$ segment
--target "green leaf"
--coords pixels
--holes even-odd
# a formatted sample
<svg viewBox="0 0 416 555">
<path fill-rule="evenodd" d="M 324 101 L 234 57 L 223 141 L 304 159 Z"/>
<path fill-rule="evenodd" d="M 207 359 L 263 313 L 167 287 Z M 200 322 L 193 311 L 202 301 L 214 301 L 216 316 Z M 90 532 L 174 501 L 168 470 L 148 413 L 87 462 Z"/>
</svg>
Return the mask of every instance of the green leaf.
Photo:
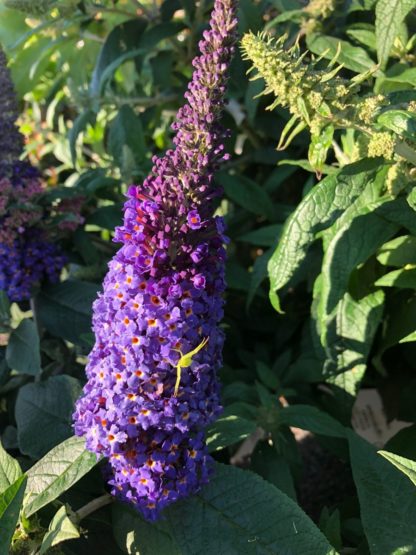
<svg viewBox="0 0 416 555">
<path fill-rule="evenodd" d="M 0 291 L 0 326 L 4 324 L 9 322 L 10 316 L 10 301 L 5 291 L 1 290 Z"/>
<path fill-rule="evenodd" d="M 335 322 L 336 326 L 334 331 L 328 339 L 328 352 L 335 363 L 334 371 L 338 373 L 353 369 L 360 372 L 360 367 L 366 365 L 366 361 L 371 349 L 372 343 L 383 314 L 384 295 L 382 291 L 376 291 L 358 300 L 353 299 L 350 294 L 346 293 L 338 306 Z"/>
<path fill-rule="evenodd" d="M 96 297 L 99 286 L 96 284 L 75 280 L 69 280 L 58 284 L 45 287 L 36 298 L 37 308 L 37 314 L 42 326 L 46 328 L 51 334 L 79 345 L 86 345 L 82 338 L 82 334 L 88 334 L 91 330 L 91 325 L 92 304 Z"/>
<path fill-rule="evenodd" d="M 256 423 L 234 415 L 221 417 L 212 425 L 210 427 L 207 432 L 207 444 L 209 452 L 214 452 L 239 442 L 246 438 L 256 430 Z"/>
<path fill-rule="evenodd" d="M 397 197 L 394 201 L 385 203 L 380 206 L 378 210 L 379 215 L 387 221 L 395 224 L 401 228 L 405 228 L 414 235 L 416 235 L 416 213 L 410 206 L 407 200 L 403 197 Z"/>
<path fill-rule="evenodd" d="M 389 452 L 384 451 L 377 452 L 390 462 L 409 478 L 413 483 L 416 486 L 416 462 L 411 460 Z"/>
<path fill-rule="evenodd" d="M 64 541 L 79 538 L 80 534 L 77 528 L 69 518 L 66 507 L 62 506 L 57 512 L 50 523 L 49 528 L 43 539 L 40 551 L 40 555 L 44 555 L 52 547 Z"/>
<path fill-rule="evenodd" d="M 272 390 L 278 390 L 280 383 L 276 373 L 266 364 L 259 359 L 256 363 L 256 372 L 261 382 L 267 387 Z"/>
<path fill-rule="evenodd" d="M 279 14 L 279 15 L 272 19 L 267 23 L 265 27 L 265 31 L 269 30 L 279 23 L 283 23 L 288 21 L 292 21 L 296 23 L 301 23 L 305 16 L 305 11 L 302 9 L 294 9 Z"/>
<path fill-rule="evenodd" d="M 282 230 L 282 224 L 274 224 L 276 225 L 265 226 L 256 230 L 249 232 L 245 233 L 235 238 L 239 241 L 244 241 L 244 242 L 258 246 L 275 246 L 277 243 Z"/>
<path fill-rule="evenodd" d="M 378 250 L 377 260 L 382 264 L 386 266 L 401 267 L 410 264 L 416 264 L 416 237 L 408 235 L 395 238 L 385 244 Z"/>
<path fill-rule="evenodd" d="M 335 318 L 331 322 L 328 329 L 327 347 L 326 351 L 328 358 L 325 364 L 325 374 L 331 374 L 326 381 L 330 384 L 337 413 L 343 422 L 349 422 L 351 418 L 351 412 L 362 380 L 367 367 L 367 359 L 373 345 L 374 338 L 383 315 L 384 300 L 385 296 L 382 291 L 376 291 L 356 300 L 347 292 L 338 305 Z"/>
<path fill-rule="evenodd" d="M 410 140 L 414 141 L 416 132 L 416 114 L 402 110 L 388 110 L 377 117 L 377 123 L 383 127 L 390 130 L 399 135 Z"/>
<path fill-rule="evenodd" d="M 95 466 L 98 461 L 96 455 L 85 450 L 85 438 L 71 437 L 55 447 L 33 466 L 27 472 L 28 481 L 26 494 L 24 502 L 24 512 L 26 517 L 29 517 L 43 507 L 56 499 L 63 493 L 68 490 Z"/>
<path fill-rule="evenodd" d="M 314 169 L 308 160 L 300 159 L 295 160 L 289 159 L 283 159 L 278 162 L 278 166 L 286 166 L 299 167 L 309 172 L 315 173 Z M 324 165 L 321 173 L 327 175 L 332 175 L 337 173 L 337 169 L 332 166 L 328 165 Z"/>
<path fill-rule="evenodd" d="M 121 170 L 132 171 L 126 166 L 131 158 L 134 161 L 135 167 L 139 168 L 141 164 L 145 159 L 147 150 L 144 138 L 144 130 L 140 119 L 135 113 L 129 105 L 123 105 L 120 109 L 116 117 L 112 122 L 110 128 L 108 144 L 109 151 L 112 155 L 116 163 Z"/>
<path fill-rule="evenodd" d="M 416 497 L 413 484 L 389 462 L 378 455 L 376 450 L 368 443 L 352 432 L 349 435 L 349 441 L 351 462 L 354 479 L 358 492 L 361 512 L 361 519 L 368 542 L 371 555 L 377 555 L 414 553 L 416 549 Z"/>
<path fill-rule="evenodd" d="M 18 328 L 13 331 L 10 337 L 6 352 L 6 361 L 10 368 L 22 374 L 26 374 L 34 376 L 38 375 L 41 371 L 40 344 L 38 332 L 35 323 L 30 319 L 25 318 L 19 325 Z"/>
<path fill-rule="evenodd" d="M 35 89 L 47 68 L 50 60 L 52 42 L 49 37 L 37 37 L 37 40 L 31 42 L 31 48 L 20 48 L 14 57 L 14 62 L 11 68 L 13 82 L 20 98 L 29 92 Z"/>
<path fill-rule="evenodd" d="M 331 515 L 328 510 L 325 506 L 319 518 L 319 527 L 331 543 L 337 550 L 342 551 L 341 525 L 340 518 L 340 514 L 338 509 L 334 510 Z"/>
<path fill-rule="evenodd" d="M 74 245 L 77 250 L 81 256 L 83 260 L 87 266 L 98 265 L 100 262 L 100 256 L 96 247 L 92 240 L 93 235 L 85 231 L 80 226 L 73 234 L 72 238 L 73 238 Z"/>
<path fill-rule="evenodd" d="M 256 295 L 261 284 L 267 277 L 268 271 L 268 264 L 274 250 L 270 249 L 261 255 L 257 257 L 254 263 L 252 271 L 250 275 L 250 280 L 248 292 L 246 300 L 246 307 L 248 308 Z"/>
<path fill-rule="evenodd" d="M 4 24 L 0 26 L 0 41 L 6 49 L 14 45 L 16 38 L 21 36 L 29 29 L 25 22 L 26 18 L 25 14 L 15 10 L 7 8 L 2 1 L 0 8 L 0 20 L 6 22 L 7 20 L 7 25 Z"/>
<path fill-rule="evenodd" d="M 357 24 L 361 26 L 354 28 L 349 27 L 346 31 L 347 35 L 355 40 L 372 51 L 376 51 L 376 40 L 375 33 L 373 25 L 367 25 L 364 27 L 365 24 Z"/>
<path fill-rule="evenodd" d="M 106 229 L 113 231 L 115 227 L 121 224 L 122 220 L 122 205 L 117 203 L 118 204 L 107 205 L 109 206 L 103 206 L 94 211 L 87 219 L 86 223 L 89 225 L 95 225 L 101 228 Z"/>
<path fill-rule="evenodd" d="M 386 451 L 400 455 L 402 457 L 407 458 L 412 460 L 416 459 L 416 424 L 412 425 L 402 429 L 397 433 L 385 444 L 384 449 Z M 412 392 L 412 387 L 408 389 Z"/>
<path fill-rule="evenodd" d="M 381 287 L 389 287 L 408 288 L 412 289 L 416 288 L 416 268 L 404 268 L 387 273 L 376 281 L 374 285 Z"/>
<path fill-rule="evenodd" d="M 96 113 L 92 109 L 88 109 L 84 111 L 74 120 L 73 125 L 69 132 L 69 137 L 68 137 L 71 156 L 72 162 L 75 167 L 76 161 L 77 156 L 76 149 L 76 145 L 78 137 L 87 127 L 87 124 L 94 125 L 96 120 Z"/>
<path fill-rule="evenodd" d="M 279 290 L 287 284 L 304 258 L 309 247 L 314 240 L 317 232 L 333 224 L 337 217 L 357 198 L 367 185 L 374 178 L 376 169 L 374 165 L 365 161 L 345 167 L 335 175 L 328 176 L 313 188 L 300 203 L 285 225 L 279 244 L 270 260 L 268 268 L 272 291 Z"/>
<path fill-rule="evenodd" d="M 19 446 L 22 453 L 36 459 L 41 457 L 54 446 L 72 435 L 72 423 L 71 418 L 75 401 L 81 393 L 81 386 L 75 378 L 65 375 L 50 377 L 47 381 L 27 384 L 20 389 L 17 398 L 15 412 Z"/>
<path fill-rule="evenodd" d="M 271 446 L 265 442 L 259 442 L 251 456 L 250 468 L 291 498 L 296 501 L 296 493 L 293 479 L 288 461 L 283 455 L 277 452 L 276 448 Z"/>
<path fill-rule="evenodd" d="M 260 96 L 263 90 L 263 83 L 259 80 L 257 81 L 249 81 L 245 94 L 245 109 L 247 113 L 247 118 L 251 124 L 254 124 L 257 112 L 260 102 Z"/>
<path fill-rule="evenodd" d="M 248 291 L 250 286 L 250 276 L 247 270 L 242 266 L 232 260 L 228 260 L 226 267 L 226 281 L 229 288 L 238 290 L 243 291 Z"/>
<path fill-rule="evenodd" d="M 218 175 L 218 181 L 224 188 L 226 194 L 233 202 L 250 212 L 259 215 L 265 216 L 271 221 L 275 220 L 275 214 L 273 204 L 267 192 L 255 182 L 241 175 L 233 175 L 222 172 Z"/>
<path fill-rule="evenodd" d="M 399 343 L 403 343 L 414 342 L 416 341 L 416 331 L 414 331 L 409 334 L 401 339 L 400 339 Z"/>
<path fill-rule="evenodd" d="M 23 475 L 19 478 L 3 492 L 0 496 L 0 555 L 10 555 L 10 550 L 9 549 L 15 530 L 18 520 L 21 506 L 26 485 L 26 476 Z"/>
<path fill-rule="evenodd" d="M 381 351 L 377 354 L 378 359 L 381 359 L 382 354 L 389 348 L 399 343 L 412 340 L 412 337 L 415 331 L 416 311 L 416 298 L 412 296 L 409 300 L 407 293 L 406 296 L 398 296 L 395 300 L 393 307 L 391 307 L 387 315 L 385 323 L 383 327 L 383 333 L 381 343 Z"/>
<path fill-rule="evenodd" d="M 349 10 L 350 12 L 355 11 L 367 10 L 371 10 L 374 6 L 377 1 L 378 0 L 351 0 L 350 7 L 349 5 Z"/>
<path fill-rule="evenodd" d="M 318 34 L 310 34 L 307 38 L 307 46 L 314 54 L 323 55 L 327 59 L 332 60 L 340 47 L 340 52 L 337 61 L 345 67 L 358 73 L 363 73 L 375 67 L 375 63 L 363 48 L 353 46 L 347 41 L 341 40 L 337 38 Z"/>
<path fill-rule="evenodd" d="M 102 47 L 93 73 L 90 90 L 90 94 L 94 97 L 99 96 L 105 83 L 106 71 L 108 77 L 108 67 L 113 64 L 114 70 L 118 67 L 119 63 L 118 59 L 127 53 L 140 49 L 141 39 L 147 25 L 146 20 L 138 18 L 123 22 L 111 31 Z"/>
<path fill-rule="evenodd" d="M 183 22 L 179 21 L 174 21 L 170 22 L 163 22 L 146 29 L 141 38 L 140 44 L 149 51 L 155 47 L 158 43 L 165 39 L 173 36 L 184 30 L 185 26 Z"/>
<path fill-rule="evenodd" d="M 413 67 L 409 68 L 405 66 L 394 67 L 386 72 L 386 80 L 382 79 L 381 82 L 387 81 L 387 83 L 397 83 L 401 85 L 398 89 L 398 94 L 406 92 L 412 96 L 404 101 L 409 101 L 414 99 L 415 91 L 404 91 L 400 90 L 408 87 L 403 87 L 403 84 L 409 86 L 416 86 L 416 68 Z"/>
<path fill-rule="evenodd" d="M 175 504 L 164 512 L 164 518 L 153 525 L 145 522 L 138 514 L 117 505 L 113 507 L 113 519 L 116 539 L 119 545 L 132 555 L 213 555 L 220 553 L 237 555 L 280 555 L 284 554 L 321 555 L 335 555 L 335 551 L 315 525 L 292 499 L 255 474 L 232 467 L 216 463 L 215 472 L 209 484 L 197 495 Z"/>
<path fill-rule="evenodd" d="M 364 206 L 360 214 L 345 222 L 333 237 L 327 247 L 322 265 L 322 286 L 318 309 L 321 331 L 321 344 L 326 345 L 328 319 L 347 290 L 350 276 L 353 270 L 360 264 L 364 262 L 387 240 L 397 231 L 398 225 L 387 222 L 385 218 L 378 215 L 377 210 L 383 201 L 372 206 Z"/>
<path fill-rule="evenodd" d="M 240 0 L 239 5 L 239 25 L 240 31 L 250 29 L 254 32 L 261 30 L 263 25 L 262 13 L 260 7 L 256 4 L 249 0 Z"/>
<path fill-rule="evenodd" d="M 114 537 L 119 547 L 124 551 L 130 555 L 184 555 L 175 541 L 170 532 L 169 526 L 165 519 L 160 519 L 156 522 L 152 524 L 146 521 L 133 509 L 125 505 L 114 503 L 112 507 L 112 517 Z"/>
<path fill-rule="evenodd" d="M 416 6 L 416 0 L 378 0 L 376 7 L 376 20 L 375 24 L 378 59 L 383 68 L 387 61 L 395 39 L 398 35 L 402 24 L 404 20 L 412 8 Z"/>
<path fill-rule="evenodd" d="M 346 438 L 346 428 L 328 414 L 321 411 L 315 407 L 307 405 L 291 405 L 281 410 L 280 415 L 280 420 L 282 424 L 299 428 L 310 431 L 315 434 L 339 438 Z"/>
<path fill-rule="evenodd" d="M 7 453 L 0 441 L 0 494 L 2 493 L 18 479 L 22 474 L 20 466 L 17 460 L 16 460 Z"/>
<path fill-rule="evenodd" d="M 221 553 L 245 555 L 280 555 L 287 553 L 324 555 L 336 553 L 318 529 L 293 500 L 258 476 L 248 471 L 243 471 L 234 467 L 216 464 L 215 473 L 209 485 L 203 489 L 199 495 L 178 504 L 165 512 L 174 534 L 174 538 L 181 550 L 182 555 L 214 555 Z"/>
</svg>

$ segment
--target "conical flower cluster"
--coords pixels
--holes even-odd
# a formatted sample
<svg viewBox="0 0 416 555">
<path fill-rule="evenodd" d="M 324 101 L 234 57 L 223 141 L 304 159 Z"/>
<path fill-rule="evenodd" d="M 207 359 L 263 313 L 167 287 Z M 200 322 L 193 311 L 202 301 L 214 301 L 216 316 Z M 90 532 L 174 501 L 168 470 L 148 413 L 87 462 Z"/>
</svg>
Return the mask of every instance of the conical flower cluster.
<svg viewBox="0 0 416 555">
<path fill-rule="evenodd" d="M 45 211 L 38 205 L 37 200 L 43 189 L 39 174 L 30 164 L 19 160 L 23 150 L 23 138 L 16 126 L 18 111 L 15 93 L 7 66 L 7 59 L 0 49 L 0 290 L 4 290 L 12 301 L 20 301 L 29 299 L 35 286 L 44 280 L 56 281 L 65 262 L 65 259 L 57 246 L 52 243 L 42 223 L 46 216 Z"/>
<path fill-rule="evenodd" d="M 87 370 L 88 381 L 74 414 L 76 434 L 86 436 L 88 449 L 109 458 L 113 493 L 136 506 L 146 518 L 155 519 L 163 507 L 198 490 L 207 480 L 211 466 L 204 442 L 204 429 L 220 413 L 219 390 L 216 373 L 222 362 L 223 333 L 218 325 L 223 315 L 225 244 L 223 219 L 214 216 L 215 198 L 221 193 L 213 182 L 213 174 L 218 164 L 227 157 L 223 145 L 224 132 L 218 123 L 222 113 L 228 72 L 235 41 L 236 19 L 236 0 L 216 0 L 210 23 L 200 43 L 201 55 L 193 61 L 194 73 L 186 95 L 187 102 L 179 111 L 173 128 L 176 132 L 173 148 L 161 159 L 155 159 L 153 171 L 141 186 L 131 186 L 125 206 L 124 224 L 116 230 L 116 241 L 123 244 L 110 264 L 103 291 L 95 303 L 93 320 L 96 343 L 90 355 Z"/>
</svg>

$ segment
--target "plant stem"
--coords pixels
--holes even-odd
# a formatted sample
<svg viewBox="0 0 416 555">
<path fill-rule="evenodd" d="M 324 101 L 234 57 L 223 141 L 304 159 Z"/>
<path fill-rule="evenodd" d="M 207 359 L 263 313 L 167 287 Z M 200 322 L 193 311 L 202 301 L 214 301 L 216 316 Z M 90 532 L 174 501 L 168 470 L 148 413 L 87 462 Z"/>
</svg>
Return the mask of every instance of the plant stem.
<svg viewBox="0 0 416 555">
<path fill-rule="evenodd" d="M 113 105 L 120 106 L 124 104 L 128 104 L 146 107 L 150 107 L 160 105 L 166 103 L 172 102 L 178 99 L 178 95 L 174 94 L 169 95 L 157 95 L 153 97 L 119 97 L 115 96 L 98 99 L 102 105 Z"/>
<path fill-rule="evenodd" d="M 33 315 L 33 319 L 37 329 L 39 336 L 41 335 L 41 328 L 39 320 L 37 314 L 36 306 L 36 302 L 34 297 L 31 297 L 30 300 L 30 307 L 32 311 Z"/>
<path fill-rule="evenodd" d="M 107 493 L 93 500 L 81 508 L 77 511 L 75 513 L 74 519 L 79 522 L 94 512 L 111 503 L 114 501 L 114 497 Z"/>
<path fill-rule="evenodd" d="M 122 15 L 130 18 L 134 18 L 138 15 L 134 12 L 130 12 L 130 11 L 117 8 L 109 8 L 105 6 L 96 4 L 88 8 L 93 13 L 110 13 L 118 15 Z"/>
</svg>

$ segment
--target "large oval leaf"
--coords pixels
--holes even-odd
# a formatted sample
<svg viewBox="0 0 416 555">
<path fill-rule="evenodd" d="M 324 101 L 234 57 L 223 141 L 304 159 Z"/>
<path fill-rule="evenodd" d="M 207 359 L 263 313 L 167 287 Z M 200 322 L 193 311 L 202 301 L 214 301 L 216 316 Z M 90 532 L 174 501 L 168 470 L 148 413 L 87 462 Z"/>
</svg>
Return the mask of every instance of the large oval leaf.
<svg viewBox="0 0 416 555">
<path fill-rule="evenodd" d="M 197 495 L 173 506 L 165 512 L 166 521 L 162 520 L 155 525 L 145 523 L 138 515 L 125 521 L 120 516 L 119 509 L 115 509 L 118 513 L 116 524 L 116 535 L 119 545 L 125 548 L 130 555 L 217 555 L 221 553 L 231 555 L 334 555 L 336 552 L 316 526 L 295 502 L 271 484 L 251 472 L 220 464 L 215 464 L 215 473 L 210 483 Z M 151 551 L 147 541 L 150 536 L 155 542 L 155 533 L 160 539 L 157 551 Z M 123 545 L 124 535 L 129 540 Z"/>
<path fill-rule="evenodd" d="M 341 171 L 324 179 L 309 192 L 289 219 L 284 229 L 278 246 L 271 258 L 268 267 L 272 291 L 279 290 L 287 284 L 305 256 L 307 249 L 314 240 L 316 233 L 332 225 L 337 218 L 362 192 L 368 183 L 375 175 L 376 168 L 373 162 L 365 161 L 344 167 Z"/>
<path fill-rule="evenodd" d="M 54 376 L 43 382 L 27 384 L 21 388 L 18 394 L 15 410 L 19 445 L 21 452 L 37 460 L 56 445 L 72 435 L 72 427 L 71 418 L 74 404 L 81 391 L 81 386 L 75 378 L 65 375 L 61 376 Z"/>
<path fill-rule="evenodd" d="M 382 206 L 383 200 L 371 206 L 364 207 L 361 214 L 344 223 L 333 237 L 326 250 L 322 266 L 322 285 L 318 309 L 321 330 L 321 338 L 323 345 L 327 343 L 328 328 L 329 318 L 347 291 L 349 279 L 352 272 L 358 265 L 364 262 L 386 241 L 392 237 L 399 227 L 395 224 L 388 222 L 383 216 L 379 216 L 377 210 Z"/>
<path fill-rule="evenodd" d="M 371 555 L 408 554 L 416 552 L 416 497 L 414 487 L 410 480 L 389 462 L 381 457 L 371 445 L 351 432 L 349 438 L 351 461 L 354 479 L 357 487 L 363 525 L 370 549 Z"/>
<path fill-rule="evenodd" d="M 42 325 L 52 334 L 73 343 L 85 346 L 88 345 L 82 337 L 91 332 L 91 322 L 92 304 L 96 297 L 99 286 L 92 283 L 75 280 L 69 280 L 58 284 L 45 287 L 36 299 L 37 315 Z"/>
</svg>

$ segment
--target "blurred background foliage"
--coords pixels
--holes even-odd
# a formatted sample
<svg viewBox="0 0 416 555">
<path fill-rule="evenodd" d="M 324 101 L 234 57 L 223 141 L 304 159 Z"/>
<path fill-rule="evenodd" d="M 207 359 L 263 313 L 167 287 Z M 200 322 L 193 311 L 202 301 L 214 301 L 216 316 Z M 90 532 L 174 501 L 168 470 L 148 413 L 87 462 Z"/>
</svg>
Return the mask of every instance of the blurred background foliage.
<svg viewBox="0 0 416 555">
<path fill-rule="evenodd" d="M 306 129 L 297 135 L 284 152 L 276 149 L 290 116 L 282 106 L 267 112 L 273 97 L 259 95 L 265 87 L 261 80 L 250 81 L 245 73 L 250 67 L 238 51 L 230 73 L 229 101 L 223 124 L 231 130 L 226 146 L 233 156 L 216 177 L 226 193 L 217 210 L 225 216 L 231 241 L 228 249 L 225 364 L 221 372 L 225 413 L 210 433 L 211 448 L 220 462 L 237 461 L 239 465 L 250 468 L 300 502 L 337 549 L 343 544 L 352 553 L 368 553 L 368 540 L 362 526 L 356 492 L 347 463 L 348 450 L 330 416 L 348 426 L 357 388 L 376 387 L 383 397 L 390 418 L 397 417 L 412 423 L 390 446 L 393 452 L 415 459 L 414 359 L 415 279 L 403 287 L 383 282 L 376 292 L 372 284 L 396 268 L 416 263 L 413 212 L 387 243 L 370 252 L 364 262 L 352 266 L 340 316 L 351 331 L 344 338 L 336 328 L 328 327 L 330 349 L 323 347 L 316 324 L 318 286 L 313 287 L 322 267 L 324 252 L 321 240 L 313 241 L 279 295 L 284 313 L 277 312 L 269 300 L 268 266 L 286 224 L 310 192 L 353 160 L 357 137 L 348 129 L 338 130 L 325 163 L 316 173 L 308 156 L 310 137 Z M 126 185 L 141 182 L 151 168 L 151 158 L 171 146 L 171 124 L 185 92 L 200 36 L 213 3 L 207 0 L 102 1 L 82 0 L 7 0 L 0 3 L 0 40 L 6 51 L 22 107 L 21 128 L 26 137 L 26 156 L 42 169 L 51 198 L 82 198 L 84 223 L 65 246 L 70 262 L 64 282 L 41 289 L 31 306 L 10 306 L 3 296 L 0 305 L 1 328 L 14 339 L 2 352 L 0 371 L 0 429 L 3 445 L 19 457 L 25 468 L 71 435 L 71 411 L 83 381 L 86 356 L 94 340 L 90 328 L 91 306 L 105 274 L 108 261 L 118 246 L 111 242 L 114 228 L 120 223 Z M 345 80 L 371 69 L 361 95 L 407 93 L 397 103 L 415 100 L 415 16 L 400 11 L 393 33 L 379 41 L 381 15 L 375 13 L 376 0 L 240 0 L 240 32 L 267 30 L 276 37 L 286 33 L 292 46 L 298 37 L 300 47 L 331 61 L 336 54 Z M 126 548 L 131 527 L 145 524 L 131 524 L 131 513 L 112 512 L 119 530 L 114 541 L 108 507 L 82 522 L 89 538 L 63 544 L 64 553 L 98 553 L 113 555 Z M 77 507 L 104 492 L 99 472 L 95 470 L 60 498 Z M 385 179 L 379 171 L 386 161 L 377 159 L 356 171 L 374 184 Z M 289 424 L 318 433 L 319 443 L 306 448 L 297 442 Z M 54 513 L 46 507 L 31 526 L 29 537 L 43 533 Z M 260 440 L 250 458 L 241 453 L 241 441 L 256 432 Z M 301 226 L 316 217 L 314 206 L 306 205 Z M 39 327 L 25 322 L 34 306 Z M 368 232 L 366 226 L 356 230 L 352 243 Z M 286 412 L 281 408 L 289 403 L 300 410 Z M 325 245 L 334 229 L 323 236 Z"/>
</svg>

